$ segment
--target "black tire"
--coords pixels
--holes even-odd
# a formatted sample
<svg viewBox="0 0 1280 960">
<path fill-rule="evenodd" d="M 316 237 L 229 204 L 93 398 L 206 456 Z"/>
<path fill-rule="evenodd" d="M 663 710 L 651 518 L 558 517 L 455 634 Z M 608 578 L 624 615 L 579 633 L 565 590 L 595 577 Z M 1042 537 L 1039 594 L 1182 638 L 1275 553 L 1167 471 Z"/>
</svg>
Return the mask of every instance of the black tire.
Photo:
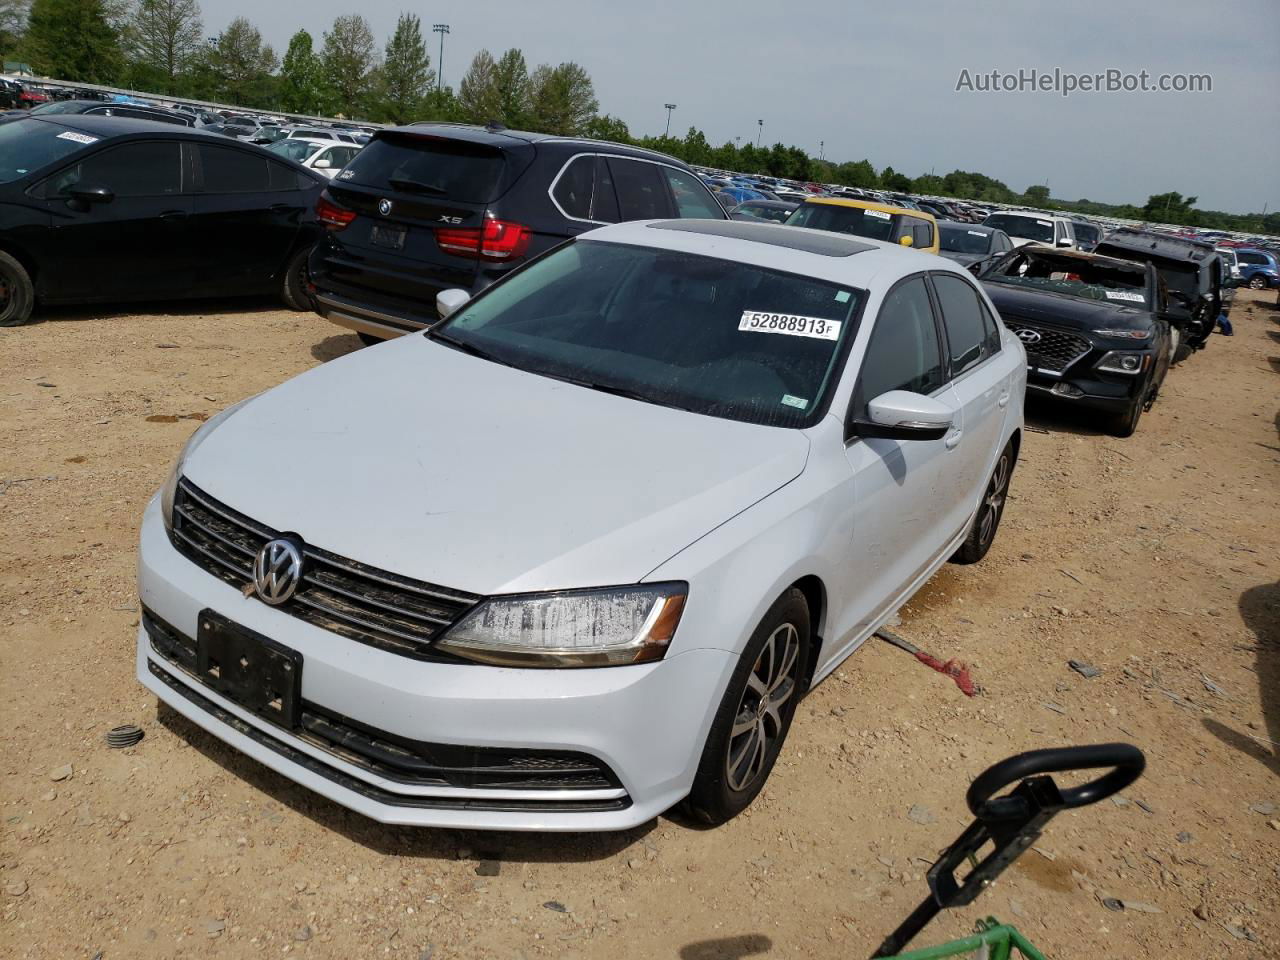
<svg viewBox="0 0 1280 960">
<path fill-rule="evenodd" d="M 1121 438 L 1128 438 L 1135 433 L 1140 419 L 1145 407 L 1143 399 L 1136 399 L 1127 410 L 1114 416 L 1111 422 L 1110 431 L 1114 436 Z"/>
<path fill-rule="evenodd" d="M 292 257 L 285 272 L 281 293 L 285 305 L 292 310 L 302 312 L 311 312 L 316 308 L 307 288 L 309 278 L 308 269 L 308 262 L 311 250 L 308 248 L 297 253 Z"/>
<path fill-rule="evenodd" d="M 796 709 L 809 652 L 811 631 L 808 605 L 801 591 L 791 588 L 774 603 L 752 635 L 730 679 L 707 738 L 692 789 L 684 805 L 690 815 L 707 824 L 720 825 L 746 809 L 762 789 L 783 746 Z"/>
<path fill-rule="evenodd" d="M 1008 489 L 1017 459 L 1012 438 L 998 458 L 965 541 L 951 557 L 950 562 L 961 564 L 977 563 L 985 557 L 995 539 L 1007 500 Z"/>
<path fill-rule="evenodd" d="M 1260 290 L 1265 289 L 1267 285 L 1267 278 L 1261 274 L 1256 274 L 1249 280 L 1249 288 L 1256 290 Z"/>
<path fill-rule="evenodd" d="M 0 327 L 14 327 L 24 325 L 31 321 L 35 301 L 33 284 L 27 271 L 19 261 L 7 253 L 0 252 Z"/>
<path fill-rule="evenodd" d="M 1193 349 L 1186 341 L 1181 330 L 1176 327 L 1171 327 L 1171 364 L 1175 364 L 1180 363 L 1187 359 L 1192 353 Z"/>
<path fill-rule="evenodd" d="M 357 332 L 358 337 L 364 346 L 374 346 L 384 342 L 384 339 L 368 333 L 362 332 Z"/>
</svg>

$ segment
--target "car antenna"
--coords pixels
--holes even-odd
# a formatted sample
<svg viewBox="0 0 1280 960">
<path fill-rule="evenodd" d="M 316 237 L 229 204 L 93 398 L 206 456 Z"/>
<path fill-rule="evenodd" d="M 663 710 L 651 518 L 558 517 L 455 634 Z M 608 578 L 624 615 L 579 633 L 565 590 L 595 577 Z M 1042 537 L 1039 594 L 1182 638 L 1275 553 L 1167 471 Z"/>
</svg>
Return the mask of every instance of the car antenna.
<svg viewBox="0 0 1280 960">
<path fill-rule="evenodd" d="M 508 129 L 505 125 L 495 120 L 491 120 L 486 124 L 485 128 L 487 132 L 494 133 L 500 132 Z"/>
</svg>

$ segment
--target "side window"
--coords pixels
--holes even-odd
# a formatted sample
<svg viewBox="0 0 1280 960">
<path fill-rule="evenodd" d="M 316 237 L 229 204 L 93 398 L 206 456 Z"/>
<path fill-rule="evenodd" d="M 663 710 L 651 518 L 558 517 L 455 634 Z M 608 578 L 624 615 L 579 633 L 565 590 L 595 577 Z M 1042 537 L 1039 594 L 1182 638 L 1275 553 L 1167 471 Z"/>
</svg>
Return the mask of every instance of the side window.
<svg viewBox="0 0 1280 960">
<path fill-rule="evenodd" d="M 47 181 L 43 193 L 46 197 L 65 196 L 72 187 L 78 184 L 106 186 L 117 198 L 167 196 L 181 194 L 181 151 L 179 142 L 134 142 L 97 153 L 62 171 Z"/>
<path fill-rule="evenodd" d="M 901 284 L 891 292 L 884 302 L 876 319 L 862 367 L 858 392 L 860 406 L 890 390 L 905 390 L 926 395 L 944 385 L 940 347 L 931 304 L 923 278 L 915 278 Z"/>
<path fill-rule="evenodd" d="M 666 218 L 672 215 L 671 206 L 661 172 L 662 168 L 658 164 L 615 157 L 609 157 L 608 163 L 613 179 L 619 207 L 620 217 L 622 221 Z"/>
<path fill-rule="evenodd" d="M 697 177 L 690 173 L 666 166 L 661 168 L 671 189 L 679 217 L 687 218 L 723 219 L 723 211 L 717 202 Z"/>
<path fill-rule="evenodd" d="M 331 152 L 331 160 L 335 168 L 341 168 L 346 166 L 354 157 L 359 151 L 357 147 L 353 146 L 345 146 L 334 148 Z"/>
<path fill-rule="evenodd" d="M 301 173 L 286 165 L 268 159 L 269 188 L 270 192 L 283 192 L 309 189 L 313 182 L 306 174 Z"/>
<path fill-rule="evenodd" d="M 958 376 L 968 369 L 981 362 L 988 354 L 988 332 L 984 310 L 977 293 L 969 283 L 957 277 L 935 274 L 933 280 L 941 309 L 949 343 L 952 365 L 952 376 Z"/>
<path fill-rule="evenodd" d="M 619 222 L 620 215 L 614 181 L 605 156 L 596 156 L 596 178 L 590 220 L 613 223 Z"/>
<path fill-rule="evenodd" d="M 560 173 L 553 190 L 553 197 L 566 215 L 573 218 L 584 220 L 592 220 L 592 197 L 595 186 L 595 174 L 596 160 L 595 156 L 580 156 L 573 159 Z"/>
<path fill-rule="evenodd" d="M 911 218 L 912 228 L 913 247 L 919 249 L 926 249 L 932 245 L 934 241 L 933 234 L 933 228 L 927 221 L 923 221 L 916 218 Z"/>
<path fill-rule="evenodd" d="M 985 355 L 989 357 L 999 353 L 1002 348 L 1001 335 L 1000 329 L 1002 324 L 992 313 L 984 301 L 979 298 L 979 305 L 986 333 L 985 346 Z"/>
<path fill-rule="evenodd" d="M 208 194 L 224 194 L 265 192 L 270 190 L 271 179 L 268 161 L 264 153 L 258 155 L 245 151 L 201 144 L 199 148 L 203 172 L 204 192 Z"/>
</svg>

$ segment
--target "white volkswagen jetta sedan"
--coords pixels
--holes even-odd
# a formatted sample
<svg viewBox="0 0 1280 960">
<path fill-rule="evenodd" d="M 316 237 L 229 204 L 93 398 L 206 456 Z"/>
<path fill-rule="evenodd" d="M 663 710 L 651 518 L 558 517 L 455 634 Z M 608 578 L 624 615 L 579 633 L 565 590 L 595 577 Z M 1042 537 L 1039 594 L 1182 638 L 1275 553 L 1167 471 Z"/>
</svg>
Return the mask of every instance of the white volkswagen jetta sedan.
<svg viewBox="0 0 1280 960">
<path fill-rule="evenodd" d="M 467 302 L 460 291 L 443 291 L 436 328 L 338 359 L 224 411 L 197 430 L 145 515 L 140 538 L 137 677 L 161 699 L 211 733 L 295 781 L 381 822 L 478 828 L 605 831 L 640 824 L 685 799 L 696 816 L 720 823 L 746 808 L 770 775 L 802 693 L 831 672 L 947 560 L 978 561 L 995 537 L 1021 436 L 1026 357 L 971 276 L 947 260 L 902 248 L 791 227 L 728 221 L 674 221 L 608 225 L 552 250 Z"/>
</svg>

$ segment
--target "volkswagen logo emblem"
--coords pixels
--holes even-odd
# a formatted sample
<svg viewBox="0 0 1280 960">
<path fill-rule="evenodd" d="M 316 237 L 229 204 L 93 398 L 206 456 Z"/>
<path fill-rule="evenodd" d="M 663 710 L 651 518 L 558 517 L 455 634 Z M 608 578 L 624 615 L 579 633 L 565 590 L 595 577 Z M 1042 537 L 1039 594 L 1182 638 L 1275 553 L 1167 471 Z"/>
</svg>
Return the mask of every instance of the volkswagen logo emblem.
<svg viewBox="0 0 1280 960">
<path fill-rule="evenodd" d="M 387 199 L 381 199 L 378 204 L 379 213 L 384 216 L 388 216 L 392 213 L 393 206 L 391 201 Z"/>
<path fill-rule="evenodd" d="M 1042 335 L 1037 331 L 1026 328 L 1016 331 L 1016 336 L 1025 344 L 1033 344 L 1037 343 L 1042 339 Z"/>
<path fill-rule="evenodd" d="M 281 605 L 293 596 L 301 581 L 303 562 L 302 550 L 294 541 L 286 539 L 276 539 L 268 542 L 259 551 L 255 559 L 253 573 L 256 592 L 263 601 L 272 605 Z"/>
</svg>

